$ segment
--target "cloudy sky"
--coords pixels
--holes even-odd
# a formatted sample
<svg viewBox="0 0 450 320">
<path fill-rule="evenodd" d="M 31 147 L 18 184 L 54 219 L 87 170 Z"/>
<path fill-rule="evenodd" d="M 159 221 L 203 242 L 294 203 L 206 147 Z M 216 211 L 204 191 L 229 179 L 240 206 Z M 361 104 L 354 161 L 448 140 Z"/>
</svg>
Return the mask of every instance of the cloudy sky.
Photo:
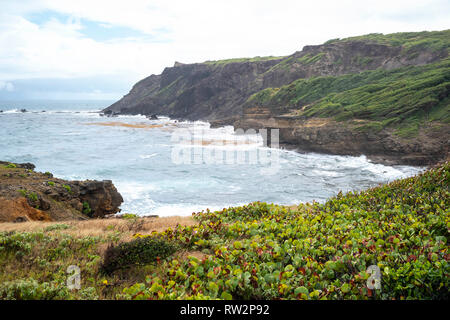
<svg viewBox="0 0 450 320">
<path fill-rule="evenodd" d="M 309 44 L 320 44 L 329 39 L 372 33 L 388 33 L 405 31 L 442 30 L 450 28 L 450 0 L 372 0 L 365 1 L 331 0 L 216 0 L 129 0 L 125 1 L 95 0 L 0 0 L 0 99 L 116 99 L 127 93 L 135 82 L 153 73 L 158 74 L 167 66 L 172 66 L 175 61 L 188 63 L 229 58 L 290 54 Z"/>
</svg>

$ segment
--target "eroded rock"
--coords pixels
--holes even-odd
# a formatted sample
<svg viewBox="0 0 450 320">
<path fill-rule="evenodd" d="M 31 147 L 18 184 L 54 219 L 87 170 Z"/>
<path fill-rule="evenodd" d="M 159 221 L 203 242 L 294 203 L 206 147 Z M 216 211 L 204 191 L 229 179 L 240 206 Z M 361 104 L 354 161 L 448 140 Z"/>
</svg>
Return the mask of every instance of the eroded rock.
<svg viewBox="0 0 450 320">
<path fill-rule="evenodd" d="M 14 222 L 21 217 L 25 217 L 30 220 L 52 221 L 76 219 L 100 218 L 108 215 L 112 215 L 120 211 L 119 207 L 124 200 L 110 180 L 100 181 L 91 180 L 81 181 L 69 181 L 55 178 L 49 173 L 33 172 L 34 165 L 29 163 L 23 164 L 15 164 L 0 161 L 0 188 L 1 192 L 0 203 L 0 221 Z"/>
</svg>

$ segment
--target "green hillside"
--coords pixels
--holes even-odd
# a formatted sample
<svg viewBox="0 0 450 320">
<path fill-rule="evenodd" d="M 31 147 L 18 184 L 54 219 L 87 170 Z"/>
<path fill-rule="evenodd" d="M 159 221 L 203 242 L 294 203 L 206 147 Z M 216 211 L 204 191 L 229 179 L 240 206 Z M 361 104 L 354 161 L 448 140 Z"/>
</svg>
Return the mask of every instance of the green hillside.
<svg viewBox="0 0 450 320">
<path fill-rule="evenodd" d="M 450 46 L 450 30 L 445 30 L 443 31 L 438 31 L 408 32 L 404 32 L 388 34 L 376 33 L 340 39 L 336 39 L 328 40 L 325 44 L 337 43 L 353 41 L 368 41 L 381 44 L 385 44 L 393 46 L 402 46 L 408 52 L 415 52 L 419 50 L 424 50 L 424 49 L 436 51 L 443 50 L 447 50 Z"/>
<path fill-rule="evenodd" d="M 303 117 L 331 117 L 338 121 L 357 119 L 363 119 L 373 121 L 372 128 L 379 130 L 387 126 L 395 126 L 401 129 L 400 133 L 414 134 L 418 127 L 426 122 L 437 121 L 448 124 L 450 120 L 450 59 L 446 59 L 437 63 L 421 66 L 414 66 L 390 70 L 377 69 L 360 73 L 340 76 L 318 77 L 297 80 L 288 85 L 278 88 L 269 88 L 261 91 L 251 96 L 247 103 L 251 105 L 261 105 L 273 108 L 284 108 L 290 111 L 296 110 L 296 115 Z"/>
</svg>

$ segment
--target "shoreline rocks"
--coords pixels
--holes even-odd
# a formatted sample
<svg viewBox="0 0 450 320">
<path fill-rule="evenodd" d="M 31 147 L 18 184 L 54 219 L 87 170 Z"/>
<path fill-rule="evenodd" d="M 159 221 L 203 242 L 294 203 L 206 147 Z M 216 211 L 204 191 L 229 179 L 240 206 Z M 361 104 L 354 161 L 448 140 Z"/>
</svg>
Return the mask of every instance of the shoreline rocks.
<svg viewBox="0 0 450 320">
<path fill-rule="evenodd" d="M 98 181 L 94 180 L 78 181 L 72 181 L 55 178 L 49 172 L 43 173 L 33 171 L 35 166 L 30 163 L 18 164 L 0 161 L 0 222 L 16 222 L 34 220 L 44 221 L 79 220 L 85 220 L 91 218 L 100 218 L 113 215 L 120 212 L 119 206 L 124 202 L 122 197 L 110 180 Z"/>
</svg>

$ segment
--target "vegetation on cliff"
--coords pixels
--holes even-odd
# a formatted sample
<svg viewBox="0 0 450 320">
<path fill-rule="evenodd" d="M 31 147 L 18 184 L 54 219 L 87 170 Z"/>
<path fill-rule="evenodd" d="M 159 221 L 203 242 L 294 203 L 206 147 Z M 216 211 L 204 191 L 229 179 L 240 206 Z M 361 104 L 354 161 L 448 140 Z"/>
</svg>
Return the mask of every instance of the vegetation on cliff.
<svg viewBox="0 0 450 320">
<path fill-rule="evenodd" d="M 391 70 L 384 70 L 380 69 L 339 76 L 317 77 L 306 79 L 300 79 L 280 88 L 268 88 L 251 96 L 248 101 L 248 105 L 266 106 L 270 108 L 277 108 L 281 106 L 287 111 L 295 110 L 295 115 L 306 118 L 317 117 L 329 117 L 339 121 L 361 119 L 373 121 L 370 126 L 377 131 L 387 126 L 394 127 L 405 136 L 417 133 L 419 127 L 434 121 L 450 124 L 450 60 L 446 59 L 437 63 L 420 66 L 413 66 Z"/>
<path fill-rule="evenodd" d="M 325 44 L 349 42 L 354 41 L 367 41 L 394 46 L 399 46 L 403 47 L 406 53 L 410 53 L 417 54 L 418 51 L 423 50 L 432 50 L 434 51 L 447 50 L 450 46 L 449 40 L 450 36 L 450 30 L 446 30 L 442 31 L 435 31 L 427 32 L 429 31 L 417 32 L 402 32 L 390 34 L 374 33 L 366 35 L 352 37 L 341 39 L 334 39 L 328 40 Z"/>
<path fill-rule="evenodd" d="M 126 268 L 110 269 L 103 275 L 101 270 L 104 265 L 100 248 L 110 243 L 120 243 L 119 238 L 97 237 L 75 237 L 67 234 L 68 230 L 64 227 L 38 232 L 0 232 L 0 265 L 3 270 L 11 270 L 1 275 L 0 298 L 95 298 L 146 299 L 339 299 L 448 299 L 449 278 L 450 178 L 450 163 L 446 162 L 415 177 L 400 180 L 364 191 L 337 195 L 324 203 L 301 204 L 294 209 L 265 203 L 252 203 L 246 206 L 225 209 L 215 212 L 206 211 L 193 215 L 199 224 L 172 227 L 162 231 L 136 233 L 131 243 L 118 245 L 117 256 L 124 256 L 122 251 L 129 247 L 135 253 L 152 248 L 155 242 L 164 242 L 163 255 L 150 261 L 132 255 L 126 259 Z M 64 290 L 67 264 L 80 265 L 84 287 L 77 291 Z M 371 289 L 367 287 L 370 266 L 378 266 L 381 271 L 381 289 Z M 178 252 L 165 258 L 176 247 Z"/>
</svg>

